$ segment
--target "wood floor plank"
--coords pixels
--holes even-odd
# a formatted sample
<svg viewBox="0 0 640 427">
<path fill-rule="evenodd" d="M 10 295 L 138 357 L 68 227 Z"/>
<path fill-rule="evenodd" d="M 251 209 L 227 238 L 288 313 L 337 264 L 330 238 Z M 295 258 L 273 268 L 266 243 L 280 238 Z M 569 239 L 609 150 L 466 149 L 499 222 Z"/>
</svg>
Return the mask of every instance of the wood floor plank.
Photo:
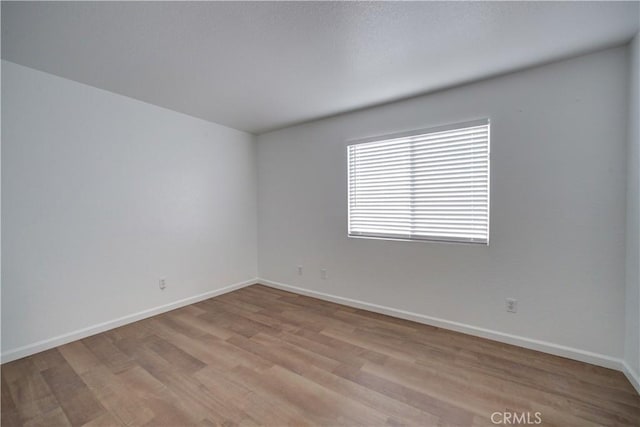
<svg viewBox="0 0 640 427">
<path fill-rule="evenodd" d="M 68 427 L 72 426 L 62 409 L 58 407 L 47 413 L 38 416 L 24 423 L 25 427 Z"/>
<path fill-rule="evenodd" d="M 19 413 L 12 396 L 8 385 L 5 377 L 4 376 L 0 379 L 1 381 L 0 414 L 0 418 L 5 421 L 9 425 L 18 425 L 20 422 L 20 417 Z"/>
<path fill-rule="evenodd" d="M 438 417 L 422 411 L 416 408 L 382 394 L 375 390 L 370 389 L 321 369 L 313 367 L 307 370 L 303 374 L 304 377 L 338 393 L 346 399 L 353 399 L 373 409 L 379 410 L 388 415 L 393 420 L 392 424 L 401 425 L 435 425 L 440 421 Z"/>
<path fill-rule="evenodd" d="M 89 351 L 81 340 L 70 343 L 57 348 L 67 362 L 74 370 L 79 375 L 80 375 L 88 371 L 101 365 L 100 360 L 90 351 Z"/>
<path fill-rule="evenodd" d="M 66 362 L 64 358 L 57 348 L 54 348 L 49 350 L 33 355 L 33 361 L 36 367 L 41 371 L 59 366 L 62 366 L 66 364 Z"/>
<path fill-rule="evenodd" d="M 185 400 L 159 380 L 158 376 L 163 370 L 156 370 L 156 377 L 147 369 L 137 366 L 118 374 L 132 394 L 140 399 L 144 406 L 150 409 L 153 413 L 154 417 L 144 425 L 173 425 L 177 426 L 188 425 L 193 425 L 197 423 L 201 420 L 197 413 L 191 412 L 192 407 L 185 405 Z"/>
<path fill-rule="evenodd" d="M 357 383 L 363 386 L 377 391 L 393 399 L 414 407 L 439 418 L 445 422 L 450 422 L 456 425 L 470 425 L 473 418 L 474 414 L 458 405 L 452 404 L 432 396 L 413 389 L 399 382 L 380 377 L 365 371 L 353 369 L 352 367 L 343 366 L 333 371 L 338 375 L 346 379 Z M 462 403 L 466 396 L 461 396 L 460 402 Z M 502 410 L 501 406 L 495 405 L 500 410 Z"/>
<path fill-rule="evenodd" d="M 54 366 L 42 371 L 42 375 L 59 403 L 70 424 L 74 426 L 79 426 L 87 423 L 103 415 L 106 411 L 104 407 L 100 403 L 82 380 L 71 367 L 66 363 Z"/>
<path fill-rule="evenodd" d="M 234 396 L 242 396 L 238 399 L 233 399 L 239 408 L 250 414 L 253 419 L 259 421 L 262 425 L 279 426 L 284 426 L 288 425 L 295 426 L 312 425 L 311 421 L 301 409 L 282 399 L 277 395 L 261 392 L 259 374 L 262 370 L 257 370 L 241 365 L 233 369 L 221 371 L 213 366 L 204 369 L 195 375 L 206 387 L 214 392 L 222 387 L 226 390 L 232 390 L 229 396 L 232 400 Z"/>
<path fill-rule="evenodd" d="M 36 419 L 53 410 L 61 406 L 31 359 L 26 358 L 2 366 L 2 377 L 7 383 L 9 393 L 14 403 L 16 412 L 21 423 L 26 423 L 32 419 Z"/>
<path fill-rule="evenodd" d="M 383 425 L 389 417 L 375 409 L 363 405 L 357 401 L 345 397 L 334 391 L 282 367 L 276 365 L 263 374 L 265 378 L 265 383 L 271 393 L 279 393 L 288 401 L 303 409 L 308 413 L 312 414 L 324 424 L 330 424 L 336 420 L 336 424 L 353 425 Z"/>
<path fill-rule="evenodd" d="M 92 392 L 104 407 L 108 410 L 110 417 L 98 417 L 94 422 L 99 424 L 101 419 L 112 419 L 116 423 L 124 425 L 142 425 L 148 422 L 156 416 L 144 403 L 139 397 L 132 393 L 128 386 L 118 375 L 114 374 L 105 366 L 100 366 L 83 373 L 82 378 Z"/>
<path fill-rule="evenodd" d="M 109 337 L 108 333 L 100 334 L 82 340 L 83 344 L 106 366 L 115 373 L 126 370 L 134 366 L 134 362 L 117 348 L 113 344 Z"/>
<path fill-rule="evenodd" d="M 640 426 L 640 398 L 621 372 L 345 306 L 258 285 L 254 285 L 2 365 L 2 426 L 258 426 L 491 426 L 492 412 L 540 413 L 544 425 L 573 426 Z"/>
</svg>

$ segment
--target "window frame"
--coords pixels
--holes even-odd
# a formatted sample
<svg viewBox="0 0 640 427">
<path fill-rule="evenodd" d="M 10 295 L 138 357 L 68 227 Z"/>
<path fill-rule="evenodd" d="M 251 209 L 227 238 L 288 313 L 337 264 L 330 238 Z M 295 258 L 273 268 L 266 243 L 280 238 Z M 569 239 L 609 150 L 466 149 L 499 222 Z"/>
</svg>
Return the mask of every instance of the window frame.
<svg viewBox="0 0 640 427">
<path fill-rule="evenodd" d="M 347 234 L 348 238 L 378 240 L 410 242 L 435 243 L 466 244 L 477 246 L 489 246 L 490 242 L 491 216 L 491 118 L 484 118 L 413 130 L 380 135 L 376 136 L 357 139 L 347 140 L 345 146 L 347 173 Z M 427 237 L 418 238 L 398 236 L 386 236 L 359 234 L 351 234 L 351 183 L 349 157 L 349 148 L 354 145 L 416 136 L 452 130 L 462 129 L 482 125 L 487 125 L 487 226 L 486 241 L 475 241 L 466 239 Z"/>
</svg>

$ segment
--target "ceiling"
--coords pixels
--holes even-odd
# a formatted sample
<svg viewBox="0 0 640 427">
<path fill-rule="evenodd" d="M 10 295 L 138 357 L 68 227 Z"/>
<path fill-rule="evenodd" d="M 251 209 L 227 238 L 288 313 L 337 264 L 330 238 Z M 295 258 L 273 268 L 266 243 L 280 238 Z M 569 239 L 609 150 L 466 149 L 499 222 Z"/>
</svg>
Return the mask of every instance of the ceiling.
<svg viewBox="0 0 640 427">
<path fill-rule="evenodd" d="M 252 133 L 260 133 L 288 125 L 429 92 L 582 53 L 625 43 L 639 30 L 639 3 L 635 2 L 215 2 L 88 2 L 62 3 L 2 2 L 2 58 L 10 61 Z"/>
</svg>

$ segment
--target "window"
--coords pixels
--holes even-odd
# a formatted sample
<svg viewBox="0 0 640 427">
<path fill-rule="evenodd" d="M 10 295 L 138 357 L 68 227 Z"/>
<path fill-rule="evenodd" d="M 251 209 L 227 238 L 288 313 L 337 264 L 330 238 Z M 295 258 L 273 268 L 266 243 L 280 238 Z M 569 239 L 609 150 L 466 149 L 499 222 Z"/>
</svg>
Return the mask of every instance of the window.
<svg viewBox="0 0 640 427">
<path fill-rule="evenodd" d="M 422 240 L 489 244 L 489 120 L 482 120 L 353 143 L 348 146 L 348 232 L 350 237 L 365 237 L 410 240 Z"/>
</svg>

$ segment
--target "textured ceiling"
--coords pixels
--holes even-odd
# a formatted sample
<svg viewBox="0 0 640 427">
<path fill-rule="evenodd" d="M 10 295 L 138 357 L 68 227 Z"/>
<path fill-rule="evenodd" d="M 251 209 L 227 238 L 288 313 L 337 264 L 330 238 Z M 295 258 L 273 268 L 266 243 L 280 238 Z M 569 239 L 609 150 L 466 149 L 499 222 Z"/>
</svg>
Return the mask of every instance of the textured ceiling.
<svg viewBox="0 0 640 427">
<path fill-rule="evenodd" d="M 62 3 L 2 2 L 2 57 L 7 60 L 232 127 L 256 133 L 296 123 L 427 92 L 622 43 L 628 41 L 638 29 L 639 13 L 638 2 L 349 2 L 216 2 L 90 2 Z"/>
</svg>

